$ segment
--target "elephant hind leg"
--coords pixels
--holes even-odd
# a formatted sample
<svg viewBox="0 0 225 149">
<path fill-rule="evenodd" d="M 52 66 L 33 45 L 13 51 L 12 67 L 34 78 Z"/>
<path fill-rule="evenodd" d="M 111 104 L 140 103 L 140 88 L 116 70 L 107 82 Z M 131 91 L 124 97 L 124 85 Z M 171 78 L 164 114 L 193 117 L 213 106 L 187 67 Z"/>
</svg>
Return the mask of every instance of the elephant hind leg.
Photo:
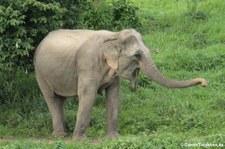
<svg viewBox="0 0 225 149">
<path fill-rule="evenodd" d="M 65 136 L 66 134 L 65 122 L 64 113 L 64 103 L 66 98 L 58 95 L 54 93 L 53 89 L 51 89 L 44 79 L 42 77 L 40 74 L 36 73 L 36 78 L 42 93 L 47 104 L 49 110 L 51 114 L 52 118 L 53 131 L 52 135 L 55 136 Z"/>
<path fill-rule="evenodd" d="M 65 118 L 64 113 L 64 105 L 66 98 L 61 96 L 59 96 L 54 93 L 54 98 L 53 96 L 54 103 L 53 107 L 54 111 L 52 112 L 51 112 L 53 124 L 53 131 L 52 135 L 55 136 L 65 136 L 66 134 Z M 55 114 L 52 114 L 53 113 Z"/>
</svg>

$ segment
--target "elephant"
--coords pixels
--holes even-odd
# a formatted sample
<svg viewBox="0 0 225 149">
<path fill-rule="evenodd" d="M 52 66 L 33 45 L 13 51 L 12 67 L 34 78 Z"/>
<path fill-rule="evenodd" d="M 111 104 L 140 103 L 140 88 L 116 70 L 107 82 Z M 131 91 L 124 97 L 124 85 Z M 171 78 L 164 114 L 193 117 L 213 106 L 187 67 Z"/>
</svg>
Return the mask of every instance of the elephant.
<svg viewBox="0 0 225 149">
<path fill-rule="evenodd" d="M 188 80 L 174 80 L 164 76 L 158 69 L 154 63 L 149 50 L 144 41 L 140 33 L 133 29 L 125 29 L 117 32 L 113 32 L 105 30 L 80 30 L 58 29 L 59 30 L 52 31 L 42 40 L 35 51 L 34 58 L 34 66 L 35 74 L 38 84 L 46 102 L 52 118 L 53 136 L 66 136 L 66 131 L 64 113 L 64 103 L 67 97 L 78 97 L 78 108 L 76 122 L 73 134 L 73 138 L 76 140 L 82 140 L 85 136 L 85 132 L 89 125 L 92 109 L 96 99 L 97 94 L 104 91 L 106 97 L 105 101 L 106 109 L 106 132 L 108 137 L 113 138 L 117 138 L 119 135 L 117 126 L 120 101 L 120 78 L 122 78 L 130 81 L 131 85 L 134 90 L 137 88 L 137 78 L 140 71 L 156 83 L 169 88 L 184 88 L 193 86 L 200 84 L 204 87 L 208 86 L 206 80 L 202 78 L 196 78 Z"/>
</svg>

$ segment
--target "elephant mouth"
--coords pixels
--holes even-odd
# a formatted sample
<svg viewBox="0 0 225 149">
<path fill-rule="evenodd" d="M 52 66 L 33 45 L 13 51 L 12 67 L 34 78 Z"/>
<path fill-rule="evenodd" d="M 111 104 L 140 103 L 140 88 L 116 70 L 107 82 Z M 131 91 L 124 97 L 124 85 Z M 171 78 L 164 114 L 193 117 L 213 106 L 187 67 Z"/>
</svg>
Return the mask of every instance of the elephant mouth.
<svg viewBox="0 0 225 149">
<path fill-rule="evenodd" d="M 137 68 L 133 71 L 132 76 L 132 77 L 130 81 L 131 83 L 132 91 L 136 91 L 137 89 L 137 79 L 140 69 L 141 68 Z"/>
</svg>

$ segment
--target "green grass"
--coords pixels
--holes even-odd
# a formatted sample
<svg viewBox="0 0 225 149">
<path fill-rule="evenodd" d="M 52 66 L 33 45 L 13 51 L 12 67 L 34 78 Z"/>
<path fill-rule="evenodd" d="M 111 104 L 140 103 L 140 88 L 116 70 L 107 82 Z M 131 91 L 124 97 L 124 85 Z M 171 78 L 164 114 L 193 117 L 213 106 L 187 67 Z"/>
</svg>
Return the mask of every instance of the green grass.
<svg viewBox="0 0 225 149">
<path fill-rule="evenodd" d="M 165 75 L 175 79 L 190 79 L 194 77 L 204 77 L 208 82 L 209 87 L 205 88 L 198 86 L 186 89 L 170 89 L 162 87 L 151 81 L 141 74 L 139 78 L 139 89 L 135 92 L 131 92 L 129 82 L 123 80 L 121 84 L 122 90 L 122 99 L 121 103 L 119 125 L 120 139 L 111 141 L 105 138 L 105 119 L 104 96 L 99 96 L 93 111 L 90 127 L 87 132 L 88 139 L 80 143 L 73 142 L 71 138 L 75 122 L 75 116 L 77 108 L 77 101 L 68 99 L 66 109 L 66 117 L 69 130 L 68 136 L 64 139 L 56 138 L 51 138 L 51 118 L 33 76 L 34 75 L 20 74 L 17 75 L 19 81 L 25 82 L 22 88 L 20 82 L 15 82 L 16 90 L 15 96 L 19 98 L 24 98 L 24 102 L 19 102 L 14 105 L 1 105 L 0 114 L 0 148 L 109 148 L 136 148 L 140 147 L 145 148 L 180 148 L 184 145 L 198 143 L 225 144 L 225 71 L 225 17 L 224 12 L 225 8 L 225 4 L 223 0 L 219 0 L 213 1 L 209 0 L 199 1 L 198 6 L 196 10 L 187 7 L 187 0 L 133 0 L 134 4 L 140 8 L 139 15 L 142 19 L 143 24 L 143 28 L 139 29 L 141 31 L 146 42 L 158 67 Z M 157 48 L 160 52 L 157 54 L 152 51 L 152 48 Z"/>
</svg>

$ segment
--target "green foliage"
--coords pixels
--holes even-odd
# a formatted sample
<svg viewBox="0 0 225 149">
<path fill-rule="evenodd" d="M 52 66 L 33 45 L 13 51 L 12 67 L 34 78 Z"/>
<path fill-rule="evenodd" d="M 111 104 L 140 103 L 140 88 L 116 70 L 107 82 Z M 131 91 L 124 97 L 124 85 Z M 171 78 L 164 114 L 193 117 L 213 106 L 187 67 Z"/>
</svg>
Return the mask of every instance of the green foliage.
<svg viewBox="0 0 225 149">
<path fill-rule="evenodd" d="M 10 144 L 7 144 L 2 147 L 0 146 L 1 149 L 36 149 L 45 148 L 48 146 L 46 145 L 35 144 L 28 142 L 20 141 L 16 141 Z"/>
<path fill-rule="evenodd" d="M 224 52 L 223 47 L 222 45 L 220 46 L 212 46 L 210 49 L 213 51 L 208 51 L 208 53 L 203 53 L 203 51 L 181 51 L 178 53 L 174 53 L 173 55 L 169 54 L 166 59 L 163 63 L 167 62 L 172 64 L 168 66 L 164 66 L 161 62 L 158 63 L 160 67 L 163 67 L 167 69 L 172 70 L 172 69 L 178 71 L 182 69 L 182 70 L 193 71 L 208 71 L 218 69 L 225 67 L 224 58 L 225 60 L 225 50 Z M 173 59 L 174 59 L 172 62 L 170 61 Z M 179 61 L 178 59 L 179 56 Z M 213 50 L 214 48 L 214 52 Z"/>
<path fill-rule="evenodd" d="M 120 30 L 124 28 L 129 28 L 140 27 L 139 17 L 137 16 L 136 12 L 138 9 L 138 7 L 135 7 L 130 1 L 124 0 L 113 0 L 113 8 L 112 17 L 113 17 L 112 21 L 112 25 L 116 27 L 116 29 L 118 29 Z"/>
<path fill-rule="evenodd" d="M 67 9 L 61 8 L 60 4 L 55 2 L 53 3 L 44 3 L 34 0 L 27 0 L 23 1 L 19 0 L 1 0 L 0 3 L 0 37 L 0 64 L 1 62 L 0 70 L 14 69 L 16 67 L 21 67 L 25 69 L 32 69 L 32 61 L 34 50 L 37 45 L 44 36 L 50 31 L 54 29 L 61 28 L 63 25 L 62 19 L 62 15 L 66 12 Z"/>
<path fill-rule="evenodd" d="M 39 109 L 42 110 L 44 109 L 44 103 L 40 103 L 36 98 L 40 98 L 40 91 L 33 75 L 24 73 L 25 72 L 17 71 L 15 74 L 5 73 L 0 72 L 0 82 L 1 80 L 0 89 L 0 104 L 12 105 L 16 105 L 20 107 L 19 111 L 16 111 L 22 114 L 26 114 L 31 112 L 30 110 L 34 108 L 36 108 L 37 104 L 43 104 L 41 105 L 43 106 L 39 105 Z M 31 107 L 28 110 L 27 107 Z M 32 104 L 29 103 L 33 102 L 32 103 Z"/>
<path fill-rule="evenodd" d="M 61 2 L 61 4 L 65 6 L 69 11 L 70 9 L 69 14 L 64 15 L 66 22 L 65 26 L 70 28 L 93 29 L 97 30 L 101 29 L 116 30 L 120 30 L 124 28 L 136 28 L 140 25 L 138 17 L 136 13 L 136 11 L 139 9 L 133 5 L 130 1 L 126 0 L 119 1 L 117 0 L 113 0 L 112 2 L 104 1 L 95 1 L 93 2 L 84 0 L 82 1 L 67 3 Z"/>
<path fill-rule="evenodd" d="M 60 140 L 56 142 L 53 149 L 65 149 L 66 147 L 65 143 L 61 140 Z"/>
<path fill-rule="evenodd" d="M 181 147 L 182 137 L 178 138 L 176 138 L 171 134 L 165 134 L 161 135 L 153 134 L 154 135 L 147 136 L 143 135 L 142 137 L 131 137 L 133 136 L 123 138 L 117 141 L 112 141 L 108 143 L 105 148 L 116 149 L 131 149 L 144 148 L 142 149 L 157 148 L 161 149 L 166 148 L 179 148 Z"/>
<path fill-rule="evenodd" d="M 199 0 L 186 0 L 187 2 L 187 8 L 190 13 L 194 16 L 198 11 L 198 5 L 199 1 L 198 3 Z"/>
<path fill-rule="evenodd" d="M 188 13 L 192 18 L 194 20 L 205 20 L 207 16 L 206 15 L 206 14 L 200 11 L 199 10 L 199 0 L 185 0 L 187 1 L 187 5 Z"/>
</svg>

